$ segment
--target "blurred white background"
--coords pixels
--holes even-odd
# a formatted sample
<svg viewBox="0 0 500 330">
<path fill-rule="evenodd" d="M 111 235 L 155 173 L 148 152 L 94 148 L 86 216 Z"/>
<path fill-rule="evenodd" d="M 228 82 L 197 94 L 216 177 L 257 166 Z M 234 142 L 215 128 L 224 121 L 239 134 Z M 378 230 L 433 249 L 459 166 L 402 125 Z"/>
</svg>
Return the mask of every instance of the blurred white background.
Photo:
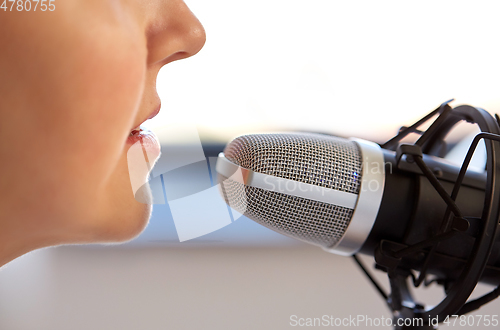
<svg viewBox="0 0 500 330">
<path fill-rule="evenodd" d="M 205 26 L 207 33 L 206 47 L 195 57 L 168 65 L 159 73 L 158 90 L 163 104 L 161 113 L 147 125 L 154 129 L 169 124 L 196 125 L 204 142 L 226 142 L 237 134 L 282 130 L 308 130 L 369 139 L 381 142 L 391 137 L 401 125 L 411 124 L 449 98 L 456 98 L 454 105 L 466 103 L 494 112 L 500 108 L 500 50 L 498 39 L 500 32 L 499 3 L 495 1 L 403 1 L 259 0 L 248 2 L 232 0 L 188 0 L 188 4 Z M 390 315 L 382 301 L 350 259 L 329 254 L 319 249 L 278 235 L 245 219 L 241 219 L 219 231 L 196 240 L 179 244 L 167 205 L 157 205 L 147 231 L 133 242 L 118 246 L 60 247 L 41 250 L 20 258 L 0 270 L 0 330 L 120 329 L 290 329 L 290 315 L 306 317 L 365 315 L 373 318 Z M 439 289 L 429 293 L 418 294 L 423 302 L 438 303 Z M 495 301 L 475 314 L 498 314 L 499 301 Z M 378 274 L 381 281 L 386 282 L 384 274 Z"/>
<path fill-rule="evenodd" d="M 197 56 L 164 66 L 158 80 L 158 88 L 163 104 L 162 112 L 150 125 L 161 125 L 166 122 L 183 121 L 196 122 L 203 135 L 225 141 L 237 134 L 252 131 L 291 129 L 331 132 L 337 134 L 382 140 L 390 138 L 402 124 L 412 123 L 448 99 L 455 98 L 455 105 L 466 103 L 494 112 L 500 107 L 500 46 L 498 42 L 500 23 L 497 16 L 500 6 L 497 1 L 409 1 L 257 0 L 250 2 L 223 0 L 188 0 L 188 4 L 204 25 L 207 33 L 206 45 Z"/>
</svg>

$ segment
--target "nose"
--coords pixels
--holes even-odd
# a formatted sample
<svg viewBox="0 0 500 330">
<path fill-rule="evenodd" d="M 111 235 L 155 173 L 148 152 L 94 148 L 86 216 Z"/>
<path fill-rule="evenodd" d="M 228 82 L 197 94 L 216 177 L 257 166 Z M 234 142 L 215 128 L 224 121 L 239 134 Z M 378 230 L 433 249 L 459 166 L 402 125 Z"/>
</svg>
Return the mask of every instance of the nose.
<svg viewBox="0 0 500 330">
<path fill-rule="evenodd" d="M 200 51 L 206 40 L 205 30 L 199 21 L 182 0 L 168 0 L 164 1 L 159 1 L 158 7 L 151 8 L 150 17 L 146 31 L 148 54 L 148 65 L 164 65 L 173 61 L 189 57 Z"/>
</svg>

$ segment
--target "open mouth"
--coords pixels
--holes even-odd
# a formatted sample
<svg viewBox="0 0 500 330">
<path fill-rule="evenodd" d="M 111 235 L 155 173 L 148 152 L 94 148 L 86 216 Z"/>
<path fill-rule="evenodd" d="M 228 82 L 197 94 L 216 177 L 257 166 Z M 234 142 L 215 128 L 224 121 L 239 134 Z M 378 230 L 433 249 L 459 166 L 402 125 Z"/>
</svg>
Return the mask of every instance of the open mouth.
<svg viewBox="0 0 500 330">
<path fill-rule="evenodd" d="M 136 128 L 132 130 L 131 131 L 129 136 L 133 136 L 139 134 L 143 131 L 139 126 L 138 128 Z"/>
<path fill-rule="evenodd" d="M 144 128 L 139 127 L 132 130 L 131 131 L 127 139 L 127 144 L 130 146 L 134 146 L 141 147 L 147 155 L 149 163 L 154 163 L 160 155 L 161 149 L 159 141 L 155 134 L 151 130 Z"/>
</svg>

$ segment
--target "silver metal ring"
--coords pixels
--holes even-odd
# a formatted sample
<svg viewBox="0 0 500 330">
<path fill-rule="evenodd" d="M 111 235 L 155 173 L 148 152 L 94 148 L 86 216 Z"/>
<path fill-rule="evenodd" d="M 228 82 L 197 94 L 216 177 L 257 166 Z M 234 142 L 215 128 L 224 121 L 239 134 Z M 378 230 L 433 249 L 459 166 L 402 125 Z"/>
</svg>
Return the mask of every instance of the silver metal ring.
<svg viewBox="0 0 500 330">
<path fill-rule="evenodd" d="M 358 252 L 366 240 L 375 222 L 380 206 L 384 190 L 385 182 L 385 168 L 383 152 L 381 150 L 380 146 L 372 142 L 359 139 L 350 139 L 356 142 L 360 149 L 361 153 L 363 166 L 362 171 L 362 181 L 356 207 L 349 225 L 341 240 L 335 246 L 328 248 L 324 248 L 326 251 L 345 256 L 350 256 Z"/>
</svg>

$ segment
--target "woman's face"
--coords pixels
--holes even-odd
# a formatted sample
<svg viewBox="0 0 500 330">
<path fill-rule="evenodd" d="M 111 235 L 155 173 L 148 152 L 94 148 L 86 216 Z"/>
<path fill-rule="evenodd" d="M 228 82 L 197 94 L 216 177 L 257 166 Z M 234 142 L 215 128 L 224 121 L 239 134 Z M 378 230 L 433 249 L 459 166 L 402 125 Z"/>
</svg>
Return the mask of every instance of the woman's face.
<svg viewBox="0 0 500 330">
<path fill-rule="evenodd" d="M 0 177 L 0 209 L 4 216 L 0 220 L 0 237 L 4 250 L 28 250 L 53 244 L 122 241 L 135 237 L 145 227 L 152 208 L 136 201 L 132 192 L 127 163 L 128 139 L 132 130 L 159 111 L 160 101 L 156 92 L 156 78 L 161 67 L 167 63 L 194 55 L 201 49 L 205 41 L 205 33 L 200 23 L 181 0 L 54 0 L 55 11 L 18 12 L 14 5 L 13 12 L 0 10 L 0 157 L 2 163 Z"/>
</svg>

